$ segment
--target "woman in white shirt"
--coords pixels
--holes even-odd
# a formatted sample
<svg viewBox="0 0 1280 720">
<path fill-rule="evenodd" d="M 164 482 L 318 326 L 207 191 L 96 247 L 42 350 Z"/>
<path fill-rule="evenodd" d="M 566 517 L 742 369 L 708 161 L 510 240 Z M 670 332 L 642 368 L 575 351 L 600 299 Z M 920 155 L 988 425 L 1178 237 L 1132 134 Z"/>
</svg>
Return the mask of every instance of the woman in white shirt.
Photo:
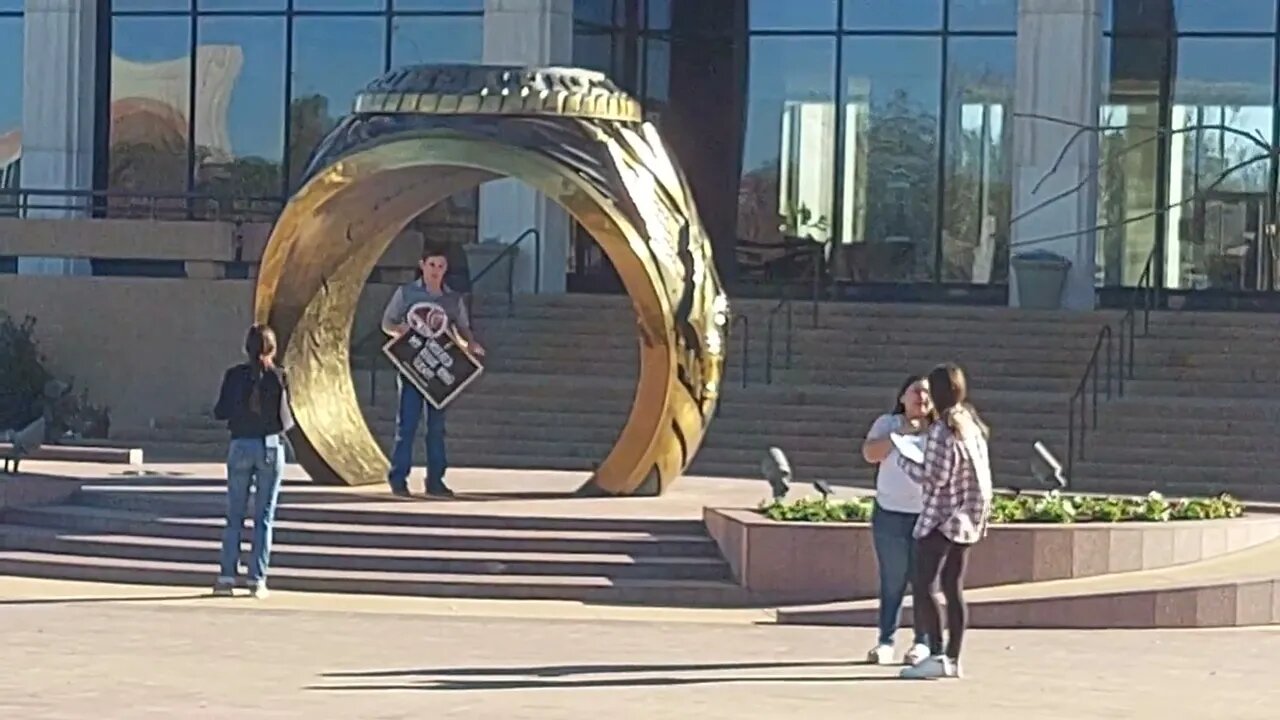
<svg viewBox="0 0 1280 720">
<path fill-rule="evenodd" d="M 913 532 L 924 503 L 923 491 L 919 483 L 913 481 L 898 463 L 899 454 L 889 438 L 891 433 L 907 434 L 924 432 L 935 418 L 926 378 L 911 375 L 903 385 L 893 412 L 877 417 L 862 445 L 862 455 L 867 462 L 879 465 L 876 480 L 876 498 L 871 524 L 880 580 L 879 635 L 877 645 L 868 653 L 867 662 L 882 665 L 894 663 L 894 638 L 900 622 L 900 612 L 907 587 L 915 568 L 915 542 Z M 917 635 L 912 646 L 903 659 L 903 664 L 912 665 L 930 656 L 928 638 Z"/>
</svg>

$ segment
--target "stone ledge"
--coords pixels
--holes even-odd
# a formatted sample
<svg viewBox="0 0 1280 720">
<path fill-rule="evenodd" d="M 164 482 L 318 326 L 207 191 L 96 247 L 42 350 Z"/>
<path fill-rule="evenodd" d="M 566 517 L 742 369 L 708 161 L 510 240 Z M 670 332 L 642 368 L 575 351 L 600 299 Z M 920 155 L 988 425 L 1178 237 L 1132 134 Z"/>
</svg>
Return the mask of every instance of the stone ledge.
<svg viewBox="0 0 1280 720">
<path fill-rule="evenodd" d="M 1235 520 L 1183 521 L 1168 523 L 1096 523 L 1069 525 L 1037 524 L 996 525 L 969 559 L 966 587 L 978 588 L 1090 577 L 1116 573 L 1159 569 L 1203 561 L 1280 539 L 1280 515 L 1258 514 Z M 767 519 L 752 510 L 707 508 L 703 514 L 707 529 L 731 567 L 737 582 L 755 595 L 780 603 L 816 603 L 876 597 L 878 590 L 878 574 L 870 526 L 864 523 L 783 523 Z"/>
</svg>

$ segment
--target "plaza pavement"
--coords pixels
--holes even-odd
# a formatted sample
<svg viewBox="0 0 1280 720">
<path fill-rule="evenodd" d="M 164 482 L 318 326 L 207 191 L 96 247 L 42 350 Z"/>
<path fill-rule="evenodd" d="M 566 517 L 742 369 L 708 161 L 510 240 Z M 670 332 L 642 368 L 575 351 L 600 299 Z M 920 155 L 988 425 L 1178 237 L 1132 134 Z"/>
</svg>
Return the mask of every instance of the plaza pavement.
<svg viewBox="0 0 1280 720">
<path fill-rule="evenodd" d="M 873 637 L 871 630 L 772 626 L 764 611 L 671 610 L 520 601 L 481 601 L 276 594 L 266 601 L 209 599 L 184 590 L 0 578 L 0 719 L 275 719 L 514 718 L 533 720 L 594 717 L 695 719 L 916 717 L 937 709 L 944 718 L 1076 720 L 1082 718 L 1272 720 L 1280 715 L 1280 629 L 1129 632 L 974 631 L 966 647 L 966 680 L 926 683 L 898 681 L 895 670 L 857 664 Z"/>
</svg>

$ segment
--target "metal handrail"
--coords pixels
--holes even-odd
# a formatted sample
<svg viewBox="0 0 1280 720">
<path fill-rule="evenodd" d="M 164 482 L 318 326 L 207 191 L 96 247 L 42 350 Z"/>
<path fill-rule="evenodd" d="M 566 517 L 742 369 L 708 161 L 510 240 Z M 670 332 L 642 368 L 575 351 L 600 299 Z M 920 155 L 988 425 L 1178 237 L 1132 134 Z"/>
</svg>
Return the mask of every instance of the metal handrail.
<svg viewBox="0 0 1280 720">
<path fill-rule="evenodd" d="M 1125 311 L 1117 324 L 1118 331 L 1113 332 L 1111 324 L 1105 324 L 1099 331 L 1093 350 L 1082 375 L 1068 403 L 1067 476 L 1071 479 L 1076 459 L 1085 460 L 1086 434 L 1098 428 L 1100 362 L 1104 356 L 1106 365 L 1105 386 L 1105 400 L 1125 396 L 1127 381 L 1135 379 L 1136 338 L 1139 334 L 1137 320 L 1140 309 L 1142 316 L 1141 336 L 1146 337 L 1150 331 L 1150 313 L 1159 303 L 1159 289 L 1155 281 L 1154 268 L 1155 251 L 1153 247 Z M 1091 406 L 1087 393 L 1092 380 Z M 1114 396 L 1112 389 L 1113 381 L 1117 384 Z M 1077 427 L 1077 405 L 1079 405 L 1079 423 Z M 1113 338 L 1114 342 L 1115 360 L 1113 364 Z M 1105 356 L 1100 355 L 1105 345 Z"/>
<path fill-rule="evenodd" d="M 749 369 L 749 343 L 750 325 L 748 316 L 744 315 L 735 315 L 731 321 L 728 335 L 731 338 L 734 332 L 734 327 L 741 322 L 742 328 L 742 334 L 740 358 L 741 358 L 742 370 L 741 386 L 744 388 L 748 387 Z"/>
<path fill-rule="evenodd" d="M 283 209 L 284 200 L 278 197 L 221 195 L 205 193 L 171 193 L 106 190 L 40 189 L 19 188 L 0 188 L 0 216 L 30 217 L 33 212 L 43 211 L 64 212 L 82 212 L 92 216 L 160 220 L 245 220 L 273 222 Z"/>
<path fill-rule="evenodd" d="M 531 236 L 534 240 L 535 265 L 534 294 L 540 293 L 541 278 L 542 246 L 541 235 L 538 229 L 534 227 L 530 227 L 521 233 L 513 242 L 509 244 L 483 268 L 471 278 L 471 282 L 473 286 L 503 260 L 508 258 L 507 269 L 507 291 L 508 317 L 514 317 L 514 280 L 515 254 L 519 246 Z"/>
<path fill-rule="evenodd" d="M 785 350 L 785 369 L 792 368 L 794 341 L 794 309 L 788 283 L 783 282 L 780 287 L 780 300 L 769 312 L 766 319 L 765 380 L 766 384 L 772 384 L 773 380 L 775 327 L 775 323 L 781 312 L 785 309 L 786 319 Z M 812 265 L 812 275 L 810 283 L 811 303 L 811 322 L 814 329 L 818 328 L 820 321 L 820 307 L 822 279 L 821 265 L 822 245 L 814 244 L 812 252 L 814 257 Z"/>
<path fill-rule="evenodd" d="M 778 302 L 768 313 L 766 323 L 765 374 L 765 384 L 773 384 L 775 322 L 780 314 L 785 308 L 786 326 L 785 364 L 784 368 L 791 369 L 793 354 L 793 332 L 794 328 L 793 311 L 793 304 L 786 284 L 781 287 L 781 297 Z"/>
<path fill-rule="evenodd" d="M 1099 331 L 1086 369 L 1069 401 L 1068 448 L 1067 477 L 1071 478 L 1077 443 L 1076 422 L 1076 407 L 1078 402 L 1080 406 L 1079 445 L 1081 460 L 1084 456 L 1085 436 L 1087 430 L 1096 428 L 1098 423 L 1099 369 L 1100 354 L 1105 345 L 1106 369 L 1105 391 L 1107 401 L 1112 398 L 1112 378 L 1113 374 L 1112 349 L 1113 332 L 1110 324 L 1106 324 Z M 1087 402 L 1090 379 L 1092 382 L 1092 424 L 1087 424 L 1086 419 L 1089 415 L 1090 406 Z"/>
</svg>

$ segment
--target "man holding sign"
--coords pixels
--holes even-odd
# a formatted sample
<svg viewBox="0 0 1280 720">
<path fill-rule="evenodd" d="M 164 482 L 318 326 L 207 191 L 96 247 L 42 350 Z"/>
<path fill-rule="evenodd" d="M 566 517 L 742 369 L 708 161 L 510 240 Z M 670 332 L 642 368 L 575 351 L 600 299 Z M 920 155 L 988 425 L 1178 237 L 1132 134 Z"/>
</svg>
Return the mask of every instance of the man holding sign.
<svg viewBox="0 0 1280 720">
<path fill-rule="evenodd" d="M 473 337 L 463 296 L 450 290 L 443 282 L 449 264 L 444 250 L 427 248 L 420 261 L 421 279 L 402 286 L 394 293 L 383 313 L 382 330 L 392 338 L 383 349 L 400 372 L 398 377 L 399 399 L 395 440 L 388 480 L 392 492 L 399 496 L 409 496 L 407 480 L 413 461 L 413 442 L 425 405 L 427 418 L 426 438 L 427 460 L 426 493 L 432 496 L 448 497 L 453 494 L 444 481 L 447 464 L 444 406 L 482 370 L 477 359 L 484 356 L 484 349 Z"/>
</svg>

